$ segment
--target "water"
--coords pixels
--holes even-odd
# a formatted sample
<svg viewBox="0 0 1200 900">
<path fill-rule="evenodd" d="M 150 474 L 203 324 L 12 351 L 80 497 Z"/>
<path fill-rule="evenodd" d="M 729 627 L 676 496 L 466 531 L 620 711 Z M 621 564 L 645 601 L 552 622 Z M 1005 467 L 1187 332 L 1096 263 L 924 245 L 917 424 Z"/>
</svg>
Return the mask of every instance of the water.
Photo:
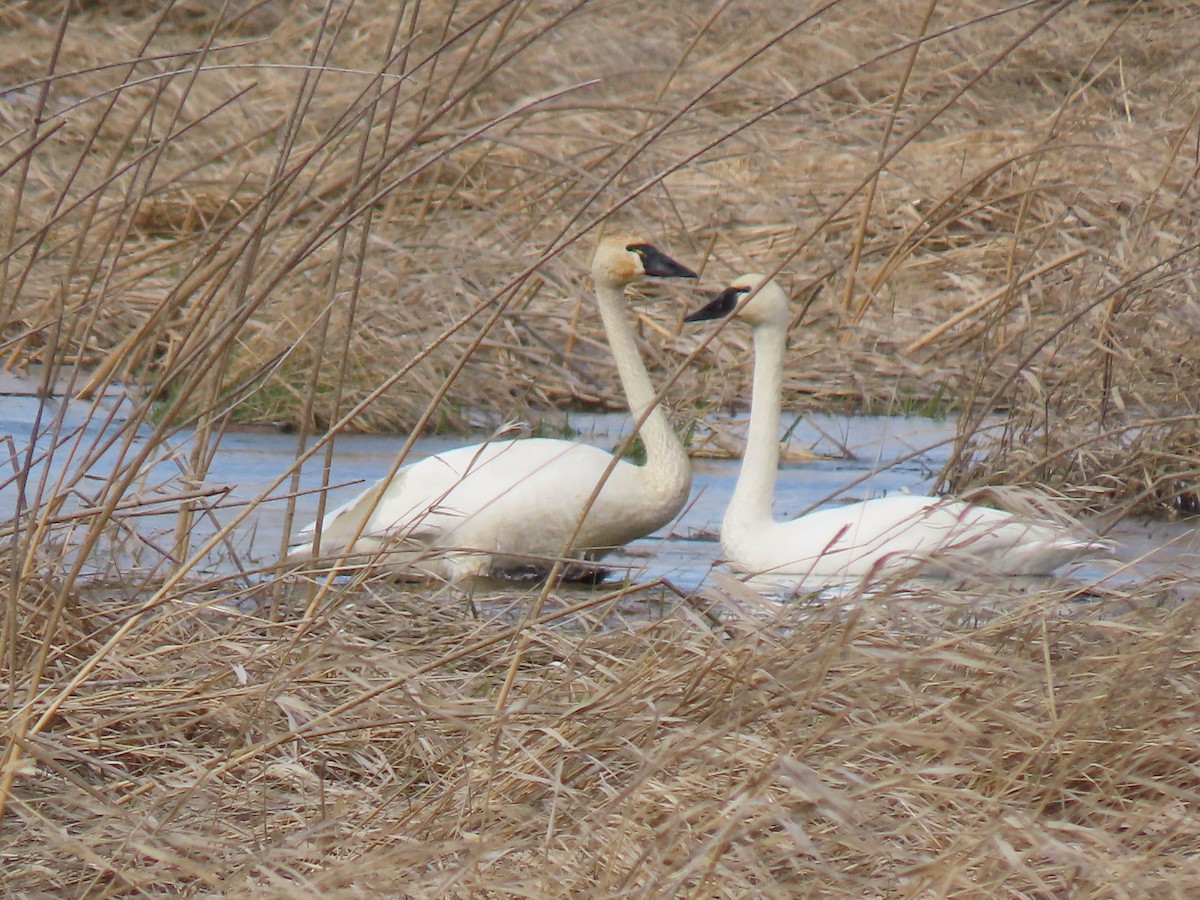
<svg viewBox="0 0 1200 900">
<path fill-rule="evenodd" d="M 870 498 L 900 491 L 925 494 L 950 453 L 955 421 L 890 417 L 846 417 L 809 414 L 792 429 L 790 447 L 810 449 L 828 458 L 783 464 L 777 482 L 775 512 L 778 517 L 796 516 L 844 491 L 834 502 Z M 719 562 L 718 528 L 737 475 L 738 460 L 696 459 L 692 500 L 675 522 L 660 532 L 634 542 L 604 560 L 614 573 L 638 580 L 666 578 L 684 590 L 696 589 Z M 30 467 L 29 493 L 39 479 L 77 470 L 86 450 L 116 431 L 129 403 L 118 394 L 104 400 L 93 410 L 88 403 L 53 398 L 46 401 L 12 392 L 0 398 L 0 464 L 15 473 L 22 464 L 35 421 L 45 423 L 62 413 L 63 433 L 71 436 L 49 458 Z M 296 457 L 297 437 L 269 430 L 233 431 L 221 437 L 204 483 L 186 487 L 210 493 L 210 511 L 198 517 L 190 546 L 193 551 L 273 483 Z M 143 508 L 136 517 L 121 518 L 104 553 L 93 554 L 125 565 L 161 565 L 163 549 L 171 546 L 176 522 L 175 512 L 193 436 L 185 432 L 172 440 L 138 476 L 134 493 L 143 500 L 159 499 L 161 506 Z M 1140 578 L 1168 568 L 1174 573 L 1200 573 L 1200 538 L 1192 525 L 1127 520 L 1109 535 L 1120 543 L 1120 557 L 1130 564 L 1117 573 L 1121 580 Z M 280 549 L 290 478 L 277 487 L 202 562 L 200 569 L 221 574 L 272 563 Z M 404 440 L 396 436 L 345 435 L 336 439 L 328 506 L 342 503 L 387 472 Z M 626 415 L 572 415 L 566 421 L 580 439 L 611 450 L 630 426 Z M 88 508 L 103 480 L 122 460 L 115 446 L 95 460 L 76 484 L 66 510 Z M 296 506 L 296 528 L 315 518 L 324 452 L 303 466 Z M 10 519 L 17 505 L 16 480 L 7 473 L 0 475 L 0 521 Z M 419 439 L 410 456 L 411 460 L 469 441 L 457 436 Z M 1073 573 L 1076 578 L 1101 579 L 1112 567 L 1089 564 Z M 721 424 L 722 432 L 740 433 L 744 420 Z M 149 430 L 144 428 L 132 446 L 134 452 L 143 447 Z M 105 567 L 98 563 L 85 571 L 103 576 Z M 44 435 L 35 444 L 42 451 L 51 443 Z"/>
</svg>

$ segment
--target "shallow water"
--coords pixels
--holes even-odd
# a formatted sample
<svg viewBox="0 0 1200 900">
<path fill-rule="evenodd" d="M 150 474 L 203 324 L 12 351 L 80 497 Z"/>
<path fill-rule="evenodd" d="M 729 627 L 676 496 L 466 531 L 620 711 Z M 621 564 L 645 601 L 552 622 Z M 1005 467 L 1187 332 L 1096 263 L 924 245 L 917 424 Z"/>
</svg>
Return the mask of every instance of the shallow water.
<svg viewBox="0 0 1200 900">
<path fill-rule="evenodd" d="M 955 420 L 889 417 L 846 417 L 810 414 L 792 428 L 790 447 L 810 449 L 828 458 L 782 465 L 774 506 L 777 517 L 792 517 L 823 503 L 869 498 L 899 491 L 926 493 L 951 451 Z M 737 460 L 696 459 L 692 501 L 672 525 L 605 558 L 613 573 L 639 580 L 666 578 L 685 591 L 699 587 L 719 560 L 718 527 L 737 475 Z M 116 396 L 93 409 L 78 400 L 63 409 L 61 400 L 11 394 L 0 397 L 0 462 L 7 471 L 0 478 L 0 521 L 10 519 L 18 503 L 17 486 L 11 475 L 22 466 L 36 421 L 44 425 L 60 415 L 69 441 L 61 442 L 49 460 L 31 465 L 26 494 L 32 498 L 39 478 L 55 479 L 77 468 L 84 451 L 116 428 L 103 422 L 110 411 L 119 422 L 125 401 Z M 227 432 L 218 442 L 204 484 L 191 486 L 222 493 L 218 507 L 200 518 L 193 533 L 193 550 L 264 490 L 289 466 L 297 451 L 298 437 L 269 430 Z M 1098 563 L 1075 568 L 1072 578 L 1133 580 L 1169 570 L 1173 575 L 1200 575 L 1200 537 L 1194 524 L 1125 520 L 1108 535 L 1120 543 L 1119 555 L 1127 566 Z M 125 564 L 137 564 L 170 545 L 176 521 L 174 513 L 193 436 L 180 434 L 136 480 L 136 493 L 143 498 L 161 497 L 163 512 L 126 520 L 137 533 L 117 534 Z M 239 525 L 228 540 L 205 558 L 201 568 L 219 574 L 271 563 L 280 549 L 290 478 Z M 404 440 L 396 436 L 345 435 L 336 439 L 328 502 L 330 508 L 357 493 L 387 472 Z M 575 415 L 565 421 L 580 439 L 611 450 L 629 426 L 627 415 Z M 315 518 L 324 457 L 322 451 L 303 467 L 296 507 L 296 529 Z M 113 449 L 92 463 L 85 478 L 76 479 L 71 503 L 78 509 L 90 504 L 89 484 L 98 485 L 120 460 Z M 467 441 L 458 437 L 430 437 L 415 443 L 412 460 Z M 44 434 L 34 445 L 42 451 L 52 443 Z M 744 422 L 731 423 L 738 432 Z M 89 571 L 104 574 L 100 565 Z"/>
</svg>

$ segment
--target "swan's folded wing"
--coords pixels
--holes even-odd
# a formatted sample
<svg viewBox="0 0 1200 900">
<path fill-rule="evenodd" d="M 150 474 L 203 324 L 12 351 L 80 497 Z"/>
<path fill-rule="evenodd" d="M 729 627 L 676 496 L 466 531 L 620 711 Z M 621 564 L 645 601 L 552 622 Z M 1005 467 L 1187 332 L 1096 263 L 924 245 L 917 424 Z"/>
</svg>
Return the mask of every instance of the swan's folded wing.
<svg viewBox="0 0 1200 900">
<path fill-rule="evenodd" d="M 420 517 L 414 514 L 412 522 L 401 521 L 397 516 L 388 516 L 385 508 L 389 496 L 402 495 L 410 470 L 400 469 L 390 483 L 378 482 L 347 502 L 327 513 L 322 520 L 320 552 L 326 554 L 336 553 L 346 549 L 354 538 L 383 538 L 402 530 L 404 539 L 426 544 L 434 535 L 437 529 L 422 529 Z M 299 531 L 296 542 L 289 549 L 288 557 L 295 559 L 309 558 L 312 554 L 312 543 L 316 529 L 315 521 Z M 423 510 L 412 510 L 417 514 Z"/>
</svg>

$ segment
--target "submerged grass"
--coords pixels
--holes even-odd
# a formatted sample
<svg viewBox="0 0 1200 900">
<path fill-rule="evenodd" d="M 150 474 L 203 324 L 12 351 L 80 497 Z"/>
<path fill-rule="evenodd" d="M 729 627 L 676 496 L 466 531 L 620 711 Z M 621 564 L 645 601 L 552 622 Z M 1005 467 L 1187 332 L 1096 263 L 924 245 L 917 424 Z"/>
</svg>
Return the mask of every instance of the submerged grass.
<svg viewBox="0 0 1200 900">
<path fill-rule="evenodd" d="M 741 0 L 721 4 L 448 0 L 429 3 L 130 2 L 17 5 L 0 10 L 12 51 L 0 73 L 0 350 L 6 367 L 37 374 L 44 397 L 34 432 L 5 440 L 0 559 L 5 747 L 0 762 L 0 878 L 10 894 L 532 895 L 1189 896 L 1198 886 L 1195 599 L 1169 577 L 1119 593 L 1070 587 L 1018 593 L 996 586 L 901 589 L 820 604 L 771 606 L 719 574 L 698 598 L 650 584 L 594 593 L 389 586 L 365 574 L 306 582 L 240 558 L 231 534 L 274 489 L 300 490 L 293 469 L 217 526 L 213 507 L 234 502 L 205 472 L 233 420 L 281 422 L 297 428 L 297 460 L 320 454 L 337 479 L 329 438 L 343 431 L 488 428 L 566 408 L 618 408 L 623 404 L 582 275 L 597 228 L 642 227 L 715 286 L 743 272 L 780 270 L 798 308 L 785 385 L 791 405 L 961 413 L 961 449 L 945 475 L 956 485 L 1037 483 L 1104 514 L 1196 506 L 1196 97 L 1200 14 L 1179 3 L 793 3 Z M 685 301 L 655 290 L 634 304 L 643 350 L 682 422 L 746 399 L 750 349 L 744 333 L 678 333 Z M 118 404 L 103 389 L 117 379 L 140 391 Z"/>
</svg>

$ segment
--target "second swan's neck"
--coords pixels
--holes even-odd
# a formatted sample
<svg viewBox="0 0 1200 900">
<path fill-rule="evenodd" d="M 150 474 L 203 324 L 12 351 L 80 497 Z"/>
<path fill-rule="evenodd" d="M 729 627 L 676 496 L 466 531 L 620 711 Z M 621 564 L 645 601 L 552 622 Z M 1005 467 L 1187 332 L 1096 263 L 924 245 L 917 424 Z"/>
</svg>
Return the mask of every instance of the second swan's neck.
<svg viewBox="0 0 1200 900">
<path fill-rule="evenodd" d="M 765 323 L 754 329 L 754 368 L 750 418 L 747 442 L 734 492 L 724 517 L 723 532 L 727 534 L 767 524 L 772 521 L 772 505 L 779 459 L 779 429 L 781 413 L 782 376 L 786 344 L 786 329 Z"/>
<path fill-rule="evenodd" d="M 646 464 L 643 468 L 648 489 L 667 498 L 690 489 L 690 463 L 680 441 L 660 405 L 655 404 L 656 393 L 637 347 L 636 340 L 629 322 L 623 288 L 598 279 L 595 286 L 598 304 L 612 353 L 635 424 L 650 410 L 639 432 L 646 451 Z"/>
</svg>

